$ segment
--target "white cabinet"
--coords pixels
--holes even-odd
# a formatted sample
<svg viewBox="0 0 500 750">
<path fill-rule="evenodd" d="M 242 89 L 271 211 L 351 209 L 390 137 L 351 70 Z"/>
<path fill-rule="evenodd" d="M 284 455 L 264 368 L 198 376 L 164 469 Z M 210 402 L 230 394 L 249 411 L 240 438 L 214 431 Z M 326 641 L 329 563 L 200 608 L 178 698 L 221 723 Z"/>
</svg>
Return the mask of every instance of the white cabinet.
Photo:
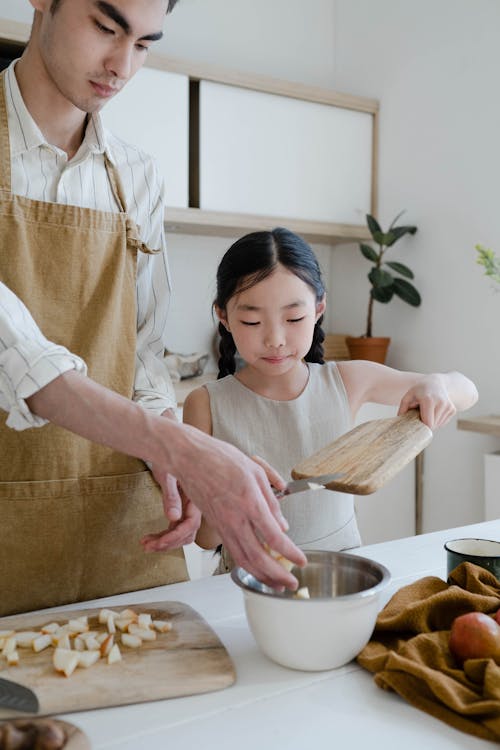
<svg viewBox="0 0 500 750">
<path fill-rule="evenodd" d="M 369 495 L 361 496 L 354 496 L 357 520 L 363 544 L 371 544 L 415 535 L 415 461 L 412 461 L 393 478 L 389 483 L 379 490 Z M 369 420 L 395 416 L 398 410 L 394 407 L 372 404 L 366 404 L 359 411 L 355 424 L 358 424 Z"/>
<path fill-rule="evenodd" d="M 286 217 L 317 221 L 360 224 L 371 208 L 373 118 L 372 113 L 206 81 L 200 81 L 200 139 L 199 188 L 201 209 Z"/>
<path fill-rule="evenodd" d="M 147 67 L 138 71 L 119 94 L 107 104 L 101 113 L 104 123 L 115 135 L 135 145 L 155 157 L 160 171 L 166 182 L 167 205 L 182 208 L 188 207 L 189 111 L 189 80 L 188 76 Z"/>
</svg>

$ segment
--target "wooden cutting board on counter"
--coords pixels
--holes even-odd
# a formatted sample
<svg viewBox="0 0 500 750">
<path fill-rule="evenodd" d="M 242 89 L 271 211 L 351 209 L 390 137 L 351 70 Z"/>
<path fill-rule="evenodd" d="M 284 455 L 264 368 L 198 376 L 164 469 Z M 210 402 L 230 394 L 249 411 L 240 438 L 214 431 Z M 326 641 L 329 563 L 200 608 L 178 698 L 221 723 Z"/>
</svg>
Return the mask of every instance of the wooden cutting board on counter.
<svg viewBox="0 0 500 750">
<path fill-rule="evenodd" d="M 142 643 L 139 649 L 131 649 L 121 645 L 119 634 L 116 638 L 123 660 L 109 665 L 104 657 L 88 669 L 78 667 L 69 677 L 55 671 L 52 661 L 54 650 L 51 646 L 37 654 L 31 649 L 19 648 L 19 665 L 1 669 L 0 677 L 20 683 L 32 689 L 38 697 L 40 709 L 37 715 L 55 714 L 151 701 L 215 691 L 231 685 L 235 680 L 235 670 L 229 655 L 217 635 L 197 612 L 187 605 L 179 602 L 167 601 L 129 605 L 137 614 L 150 613 L 154 619 L 171 621 L 172 629 L 166 633 L 157 633 L 156 640 Z M 100 609 L 74 609 L 56 613 L 26 614 L 0 618 L 0 630 L 31 631 L 53 622 L 64 623 L 88 614 L 90 629 L 106 630 L 105 625 L 95 625 Z M 28 715 L 11 709 L 0 708 L 0 720 Z"/>
<path fill-rule="evenodd" d="M 420 420 L 420 416 L 418 410 L 411 410 L 404 415 L 368 421 L 356 427 L 297 465 L 291 472 L 294 479 L 310 479 L 327 474 L 339 473 L 339 477 L 326 485 L 330 490 L 360 495 L 370 494 L 381 488 L 425 448 L 432 440 L 432 430 Z"/>
</svg>

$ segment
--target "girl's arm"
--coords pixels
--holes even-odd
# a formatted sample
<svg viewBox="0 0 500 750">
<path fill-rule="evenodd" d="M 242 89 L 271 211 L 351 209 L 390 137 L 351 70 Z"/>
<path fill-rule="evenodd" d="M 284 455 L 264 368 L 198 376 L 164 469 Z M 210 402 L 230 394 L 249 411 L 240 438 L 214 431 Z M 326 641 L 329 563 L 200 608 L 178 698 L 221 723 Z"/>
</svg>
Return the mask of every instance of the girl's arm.
<svg viewBox="0 0 500 750">
<path fill-rule="evenodd" d="M 424 374 L 400 371 L 380 364 L 361 360 L 338 362 L 338 367 L 345 386 L 353 418 L 364 403 L 368 402 L 399 406 L 398 414 L 402 414 L 412 408 L 419 408 L 422 421 L 433 430 L 447 423 L 456 412 L 468 409 L 477 401 L 478 395 L 475 385 L 465 376 L 458 372 Z"/>
<path fill-rule="evenodd" d="M 183 408 L 183 422 L 195 427 L 212 436 L 212 425 L 209 394 L 206 388 L 202 386 L 190 392 L 185 400 Z M 195 542 L 201 547 L 205 549 L 213 549 L 219 545 L 222 540 L 215 530 L 208 524 L 203 515 L 201 523 L 195 538 Z"/>
</svg>

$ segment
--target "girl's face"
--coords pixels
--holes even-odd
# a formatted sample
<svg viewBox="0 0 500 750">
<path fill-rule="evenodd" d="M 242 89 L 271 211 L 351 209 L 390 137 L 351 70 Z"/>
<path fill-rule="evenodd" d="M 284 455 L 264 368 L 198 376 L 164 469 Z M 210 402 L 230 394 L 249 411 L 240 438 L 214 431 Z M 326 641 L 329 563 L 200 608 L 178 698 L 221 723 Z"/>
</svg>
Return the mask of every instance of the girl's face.
<svg viewBox="0 0 500 750">
<path fill-rule="evenodd" d="M 279 265 L 270 276 L 246 290 L 236 293 L 228 302 L 225 310 L 216 309 L 219 318 L 232 335 L 238 351 L 245 362 L 264 375 L 280 375 L 286 373 L 302 360 L 311 347 L 315 323 L 325 310 L 325 299 L 317 303 L 313 289 L 285 267 Z"/>
</svg>

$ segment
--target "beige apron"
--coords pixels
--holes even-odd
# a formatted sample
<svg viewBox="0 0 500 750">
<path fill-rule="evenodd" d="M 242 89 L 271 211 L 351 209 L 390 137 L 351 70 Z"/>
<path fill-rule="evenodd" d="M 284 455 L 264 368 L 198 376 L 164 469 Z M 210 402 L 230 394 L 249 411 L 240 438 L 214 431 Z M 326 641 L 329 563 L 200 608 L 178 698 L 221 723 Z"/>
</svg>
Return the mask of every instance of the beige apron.
<svg viewBox="0 0 500 750">
<path fill-rule="evenodd" d="M 166 528 L 159 488 L 141 460 L 110 450 L 51 424 L 19 432 L 0 423 L 0 615 L 86 600 L 188 579 L 183 550 L 164 553 L 144 553 L 139 540 L 143 534 Z M 9 134 L 2 74 L 0 78 L 0 279 L 25 303 L 46 337 L 85 359 L 90 378 L 128 398 L 132 398 L 136 342 L 136 264 L 138 251 L 149 252 L 139 241 L 135 224 L 127 217 L 118 175 L 109 160 L 105 166 L 121 211 L 117 214 L 33 200 L 11 194 Z"/>
</svg>

